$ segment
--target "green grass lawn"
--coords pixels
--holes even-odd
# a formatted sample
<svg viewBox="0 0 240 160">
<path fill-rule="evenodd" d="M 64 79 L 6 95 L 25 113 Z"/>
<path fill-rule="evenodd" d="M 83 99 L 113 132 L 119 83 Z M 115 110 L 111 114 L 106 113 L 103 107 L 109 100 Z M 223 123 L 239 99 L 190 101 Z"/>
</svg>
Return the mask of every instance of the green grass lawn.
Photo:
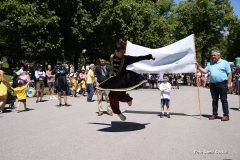
<svg viewBox="0 0 240 160">
<path fill-rule="evenodd" d="M 12 76 L 10 75 L 5 75 L 5 79 L 9 82 L 12 80 Z"/>
<path fill-rule="evenodd" d="M 11 82 L 12 80 L 12 75 L 9 75 L 10 72 L 9 67 L 9 66 L 5 57 L 3 59 L 3 65 L 2 63 L 3 70 L 5 73 L 5 75 L 4 76 L 7 81 L 7 82 Z M 44 92 L 47 96 L 49 94 L 49 90 L 48 87 L 46 87 L 44 88 Z"/>
</svg>

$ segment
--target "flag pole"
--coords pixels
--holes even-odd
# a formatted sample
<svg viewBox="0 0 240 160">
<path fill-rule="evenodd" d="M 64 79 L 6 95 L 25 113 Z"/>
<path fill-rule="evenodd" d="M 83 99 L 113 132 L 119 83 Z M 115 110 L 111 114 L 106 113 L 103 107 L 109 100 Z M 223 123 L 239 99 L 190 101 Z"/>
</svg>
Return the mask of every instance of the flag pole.
<svg viewBox="0 0 240 160">
<path fill-rule="evenodd" d="M 201 82 L 199 78 L 197 76 L 197 66 L 196 68 L 196 74 L 195 72 L 196 80 L 197 89 L 198 99 L 198 107 L 199 111 L 200 121 L 202 118 L 202 111 L 201 107 L 200 92 L 200 82 Z M 195 34 L 193 34 L 193 39 L 195 50 L 195 61 L 197 62 L 196 48 L 195 43 Z"/>
</svg>

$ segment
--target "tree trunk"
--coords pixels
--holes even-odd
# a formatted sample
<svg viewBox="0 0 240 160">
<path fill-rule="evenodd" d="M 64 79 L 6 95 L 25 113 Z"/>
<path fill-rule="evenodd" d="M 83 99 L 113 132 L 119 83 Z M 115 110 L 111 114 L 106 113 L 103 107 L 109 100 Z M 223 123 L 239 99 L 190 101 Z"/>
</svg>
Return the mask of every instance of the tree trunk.
<svg viewBox="0 0 240 160">
<path fill-rule="evenodd" d="M 79 58 L 79 54 L 76 52 L 75 51 L 74 58 L 74 66 L 75 70 L 79 70 L 78 69 L 79 65 L 78 67 Z"/>
<path fill-rule="evenodd" d="M 205 67 L 206 53 L 206 49 L 204 48 L 202 48 L 201 61 L 201 66 Z"/>
</svg>

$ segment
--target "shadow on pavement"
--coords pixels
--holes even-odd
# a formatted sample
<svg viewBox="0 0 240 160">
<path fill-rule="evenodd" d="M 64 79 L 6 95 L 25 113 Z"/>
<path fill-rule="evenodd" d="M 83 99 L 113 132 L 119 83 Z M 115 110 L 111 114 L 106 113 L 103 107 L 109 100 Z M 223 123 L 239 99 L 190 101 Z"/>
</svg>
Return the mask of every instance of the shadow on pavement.
<svg viewBox="0 0 240 160">
<path fill-rule="evenodd" d="M 150 123 L 144 124 L 143 124 L 132 122 L 120 122 L 114 121 L 110 124 L 112 125 L 108 124 L 102 123 L 88 123 L 90 124 L 105 125 L 109 126 L 109 127 L 101 129 L 97 130 L 99 131 L 106 132 L 127 132 L 141 130 L 145 128 L 145 126 L 149 124 Z"/>
<path fill-rule="evenodd" d="M 50 101 L 48 100 L 43 100 L 38 103 L 40 103 Z"/>
<path fill-rule="evenodd" d="M 142 114 L 155 114 L 159 116 L 160 116 L 160 112 L 148 111 L 137 111 L 131 110 L 127 110 L 123 112 L 127 113 Z M 179 113 L 171 112 L 170 115 L 175 116 L 188 116 L 193 118 L 200 119 L 200 115 L 199 114 L 197 115 L 191 115 L 183 113 Z M 212 115 L 205 114 L 202 114 L 202 117 L 207 118 L 208 118 Z M 219 119 L 223 117 L 218 117 Z"/>
<path fill-rule="evenodd" d="M 236 111 L 240 111 L 239 108 L 229 108 L 232 110 Z"/>
<path fill-rule="evenodd" d="M 11 113 L 12 111 L 12 109 L 6 108 L 4 108 L 4 112 L 2 113 Z"/>
<path fill-rule="evenodd" d="M 28 112 L 36 109 L 29 108 L 28 110 L 20 110 L 19 113 L 24 112 Z"/>
<path fill-rule="evenodd" d="M 112 124 L 102 123 L 97 123 L 93 122 L 95 123 L 87 123 L 90 124 L 103 125 L 110 126 Z"/>
<path fill-rule="evenodd" d="M 103 114 L 108 115 L 109 115 L 107 111 L 103 111 Z M 94 112 L 97 114 L 98 114 L 98 112 Z"/>
<path fill-rule="evenodd" d="M 160 112 L 148 111 L 141 111 L 129 110 L 125 110 L 124 113 L 129 113 L 142 114 L 158 114 L 159 116 Z"/>
</svg>

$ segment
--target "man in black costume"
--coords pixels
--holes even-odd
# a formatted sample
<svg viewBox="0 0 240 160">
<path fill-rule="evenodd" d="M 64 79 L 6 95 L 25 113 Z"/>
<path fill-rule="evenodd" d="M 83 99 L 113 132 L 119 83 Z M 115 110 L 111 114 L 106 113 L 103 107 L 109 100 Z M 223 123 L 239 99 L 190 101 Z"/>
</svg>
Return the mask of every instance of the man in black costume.
<svg viewBox="0 0 240 160">
<path fill-rule="evenodd" d="M 127 102 L 130 107 L 132 104 L 132 100 L 133 98 L 129 96 L 130 95 L 125 92 L 131 90 L 135 89 L 136 88 L 146 82 L 146 81 L 143 76 L 132 71 L 130 71 L 126 69 L 128 65 L 138 62 L 142 60 L 154 60 L 153 56 L 151 54 L 144 56 L 140 56 L 136 57 L 127 55 L 125 55 L 126 49 L 126 43 L 121 41 L 116 44 L 116 48 L 115 53 L 110 56 L 110 59 L 113 71 L 113 76 L 107 80 L 101 83 L 97 88 L 97 89 L 110 91 L 109 98 L 111 107 L 113 112 L 119 116 L 122 121 L 126 121 L 126 118 L 121 112 L 119 108 L 119 102 Z M 107 59 L 109 58 L 109 57 L 104 57 L 101 55 L 92 55 L 100 58 Z"/>
</svg>

